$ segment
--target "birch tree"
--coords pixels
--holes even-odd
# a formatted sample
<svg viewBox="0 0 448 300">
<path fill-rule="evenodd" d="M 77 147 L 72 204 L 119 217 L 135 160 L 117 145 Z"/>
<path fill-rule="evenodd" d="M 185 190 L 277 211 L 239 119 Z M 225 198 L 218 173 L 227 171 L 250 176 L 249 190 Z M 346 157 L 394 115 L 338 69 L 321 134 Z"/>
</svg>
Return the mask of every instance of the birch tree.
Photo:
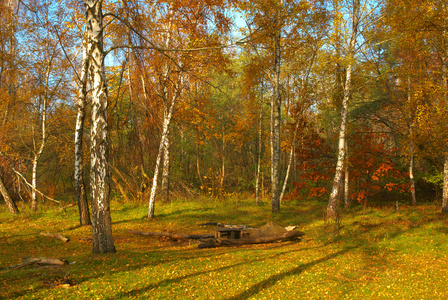
<svg viewBox="0 0 448 300">
<path fill-rule="evenodd" d="M 442 30 L 441 53 L 440 57 L 442 69 L 442 77 L 443 95 L 445 110 L 448 104 L 448 7 L 447 3 L 443 0 L 442 7 Z M 444 163 L 444 173 L 443 188 L 442 213 L 448 213 L 448 141 L 447 143 L 445 156 Z"/>
<path fill-rule="evenodd" d="M 273 38 L 274 48 L 273 73 L 273 92 L 271 100 L 271 181 L 272 203 L 272 212 L 276 213 L 280 212 L 280 158 L 281 151 L 280 147 L 281 107 L 280 81 L 281 65 L 281 36 L 282 18 L 281 11 L 283 4 L 283 0 L 280 0 L 277 4 L 274 14 L 275 13 Z"/>
<path fill-rule="evenodd" d="M 80 219 L 80 225 L 82 226 L 91 224 L 89 205 L 87 199 L 83 174 L 83 162 L 84 158 L 83 149 L 83 143 L 84 129 L 86 110 L 87 84 L 89 65 L 89 59 L 88 55 L 89 51 L 84 44 L 83 53 L 82 69 L 79 80 L 78 97 L 76 103 L 77 112 L 75 134 L 75 153 L 74 180 Z"/>
<path fill-rule="evenodd" d="M 182 75 L 179 73 L 176 87 L 172 97 L 170 105 L 168 110 L 164 118 L 163 125 L 161 140 L 159 145 L 159 149 L 155 165 L 155 169 L 150 196 L 148 210 L 148 218 L 154 218 L 154 211 L 155 199 L 157 188 L 158 178 L 161 160 L 163 155 L 167 137 L 169 131 L 169 127 L 173 113 L 176 101 L 177 101 L 180 95 L 182 79 Z"/>
<path fill-rule="evenodd" d="M 338 209 L 341 192 L 346 150 L 345 144 L 347 128 L 347 121 L 349 100 L 351 91 L 351 84 L 353 68 L 355 61 L 356 44 L 358 33 L 358 29 L 360 18 L 360 0 L 352 0 L 351 21 L 351 31 L 347 54 L 347 61 L 348 61 L 346 69 L 344 89 L 341 113 L 341 123 L 339 131 L 338 151 L 338 155 L 335 175 L 327 209 L 327 218 L 333 218 L 338 222 L 339 214 Z"/>
<path fill-rule="evenodd" d="M 91 103 L 91 115 L 90 148 L 91 155 L 90 160 L 90 177 L 92 209 L 93 253 L 102 253 L 115 252 L 115 248 L 112 235 L 110 208 L 110 185 L 109 162 L 108 158 L 109 146 L 108 126 L 107 122 L 108 116 L 108 94 L 104 62 L 103 36 L 104 32 L 102 9 L 102 0 L 85 0 L 86 29 L 88 54 L 90 85 L 92 90 Z"/>
</svg>

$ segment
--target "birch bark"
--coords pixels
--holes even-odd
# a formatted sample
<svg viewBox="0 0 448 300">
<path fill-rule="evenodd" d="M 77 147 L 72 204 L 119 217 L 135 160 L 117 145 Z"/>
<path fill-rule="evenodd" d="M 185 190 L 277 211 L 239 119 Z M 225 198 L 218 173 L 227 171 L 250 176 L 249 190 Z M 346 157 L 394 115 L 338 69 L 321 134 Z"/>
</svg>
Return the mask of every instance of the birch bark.
<svg viewBox="0 0 448 300">
<path fill-rule="evenodd" d="M 443 2 L 443 11 L 445 16 L 444 21 L 443 41 L 442 39 L 443 46 L 442 63 L 442 77 L 444 92 L 444 104 L 446 108 L 448 104 L 448 31 L 447 27 L 448 19 L 448 11 L 446 2 Z M 444 213 L 448 213 L 448 145 L 447 143 L 444 164 L 444 175 L 443 188 L 442 211 Z"/>
<path fill-rule="evenodd" d="M 103 25 L 102 4 L 102 0 L 85 0 L 86 20 L 86 27 L 88 40 L 89 72 L 92 91 L 91 126 L 90 139 L 91 143 L 90 148 L 91 153 L 90 162 L 90 175 L 92 206 L 93 253 L 102 253 L 115 252 L 115 247 L 113 242 L 110 211 L 110 180 L 108 154 L 109 148 L 109 141 L 107 120 L 108 118 L 108 96 L 104 61 L 103 38 Z"/>
<path fill-rule="evenodd" d="M 89 208 L 85 188 L 85 184 L 83 176 L 83 161 L 84 157 L 83 152 L 83 139 L 85 119 L 85 112 L 87 92 L 87 81 L 88 77 L 89 61 L 87 53 L 88 51 L 84 45 L 82 67 L 80 79 L 77 102 L 76 101 L 77 112 L 75 134 L 75 153 L 74 180 L 80 219 L 80 225 L 83 226 L 90 225 L 91 223 Z"/>
<path fill-rule="evenodd" d="M 151 190 L 148 211 L 148 218 L 154 218 L 154 206 L 158 180 L 160 163 L 162 158 L 163 151 L 169 128 L 170 123 L 174 109 L 175 103 L 179 96 L 180 88 L 182 80 L 181 78 L 182 74 L 179 74 L 178 83 L 177 81 L 175 92 L 173 93 L 173 97 L 167 114 L 164 120 L 161 140 L 159 146 L 158 155 L 156 161 L 155 169 L 152 186 Z"/>
<path fill-rule="evenodd" d="M 51 65 L 51 61 L 48 57 L 45 75 L 45 91 L 43 96 L 41 124 L 41 139 L 39 143 L 34 142 L 35 149 L 34 154 L 32 166 L 32 181 L 31 186 L 32 184 L 31 199 L 31 209 L 36 212 L 37 208 L 37 200 L 36 196 L 37 182 L 37 172 L 38 162 L 43 152 L 45 145 L 47 136 L 46 138 L 47 129 L 46 131 L 47 117 L 47 112 L 48 90 L 48 84 L 50 75 Z"/>
<path fill-rule="evenodd" d="M 448 213 L 448 150 L 446 150 L 444 164 L 444 173 L 443 188 L 442 211 L 444 213 Z M 447 105 L 448 103 L 448 73 L 447 75 L 448 69 L 447 65 L 448 63 L 448 53 L 446 53 L 442 58 L 442 67 L 443 85 L 445 96 L 444 94 L 445 105 Z M 447 35 L 446 31 L 444 35 Z M 448 36 L 447 39 L 448 41 Z"/>
<path fill-rule="evenodd" d="M 409 117 L 409 136 L 410 140 L 409 145 L 410 156 L 409 165 L 409 178 L 410 182 L 411 198 L 411 202 L 412 206 L 417 204 L 416 199 L 415 187 L 415 183 L 413 171 L 414 167 L 414 150 L 413 129 L 413 123 L 411 109 L 412 111 L 411 99 L 412 101 L 411 94 L 411 80 L 409 76 L 408 79 L 408 92 L 407 90 L 408 105 L 410 106 Z"/>
<path fill-rule="evenodd" d="M 272 203 L 272 212 L 276 213 L 280 212 L 280 153 L 281 155 L 280 143 L 281 107 L 280 83 L 281 61 L 281 27 L 280 12 L 278 8 L 275 22 L 274 45 L 274 60 L 273 69 L 274 73 L 273 80 L 273 95 L 271 99 L 271 181 Z M 283 0 L 280 0 L 279 5 L 280 9 L 283 5 Z"/>
<path fill-rule="evenodd" d="M 346 154 L 345 145 L 347 126 L 348 107 L 351 87 L 351 80 L 353 67 L 356 42 L 358 31 L 360 7 L 360 0 L 353 0 L 352 27 L 352 31 L 349 44 L 348 55 L 348 63 L 346 71 L 346 82 L 345 80 L 343 99 L 341 113 L 341 123 L 339 132 L 338 153 L 338 157 L 335 175 L 327 209 L 327 218 L 333 218 L 337 221 L 339 217 L 338 207 L 339 205 L 342 183 L 341 185 L 343 175 L 345 155 Z"/>
<path fill-rule="evenodd" d="M 257 159 L 256 180 L 255 195 L 256 201 L 256 205 L 259 205 L 259 195 L 260 177 L 261 165 L 262 145 L 262 119 L 263 115 L 262 111 L 263 97 L 264 90 L 262 84 L 262 100 L 260 104 L 260 108 L 258 124 L 258 138 L 257 155 Z"/>
</svg>

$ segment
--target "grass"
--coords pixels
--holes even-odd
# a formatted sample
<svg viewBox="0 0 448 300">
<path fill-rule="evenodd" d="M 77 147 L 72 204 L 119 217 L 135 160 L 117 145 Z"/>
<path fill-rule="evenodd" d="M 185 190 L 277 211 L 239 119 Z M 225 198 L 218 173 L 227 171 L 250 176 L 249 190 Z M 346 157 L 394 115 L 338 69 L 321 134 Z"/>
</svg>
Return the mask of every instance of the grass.
<svg viewBox="0 0 448 300">
<path fill-rule="evenodd" d="M 331 225 L 322 220 L 325 202 L 285 203 L 280 214 L 272 215 L 268 204 L 255 207 L 253 199 L 236 199 L 221 200 L 203 198 L 193 201 L 177 201 L 167 204 L 156 203 L 156 218 L 152 220 L 145 219 L 147 205 L 143 203 L 126 203 L 112 202 L 113 231 L 117 254 L 91 255 L 91 227 L 78 227 L 77 206 L 69 207 L 65 213 L 50 205 L 33 215 L 24 208 L 20 216 L 11 216 L 4 206 L 0 208 L 0 269 L 20 263 L 23 256 L 41 256 L 67 258 L 71 264 L 63 267 L 28 267 L 0 272 L 0 299 L 304 299 L 441 299 L 445 297 L 448 278 L 448 218 L 439 213 L 440 207 L 433 205 L 410 207 L 402 206 L 398 212 L 391 208 L 373 209 L 354 208 L 344 213 L 340 234 L 334 237 Z M 207 233 L 214 230 L 197 224 L 214 221 L 255 226 L 264 225 L 269 219 L 283 226 L 296 224 L 307 234 L 302 242 L 294 241 L 226 248 L 198 249 L 196 242 L 152 238 L 128 234 L 128 229 L 147 231 L 173 231 L 181 233 Z M 60 233 L 72 239 L 67 244 L 38 235 L 40 231 Z M 63 287 L 62 280 L 68 274 L 74 285 L 70 287 Z"/>
</svg>

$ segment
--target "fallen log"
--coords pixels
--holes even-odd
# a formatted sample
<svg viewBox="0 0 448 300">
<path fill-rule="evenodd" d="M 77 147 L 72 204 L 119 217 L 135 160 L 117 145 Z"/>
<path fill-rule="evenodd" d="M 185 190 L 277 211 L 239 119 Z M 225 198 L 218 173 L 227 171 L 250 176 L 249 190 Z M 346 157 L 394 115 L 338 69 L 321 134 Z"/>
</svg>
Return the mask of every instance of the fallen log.
<svg viewBox="0 0 448 300">
<path fill-rule="evenodd" d="M 39 232 L 39 234 L 44 236 L 53 238 L 58 239 L 64 242 L 68 242 L 69 240 L 69 238 L 67 238 L 58 233 L 55 234 L 51 233 Z"/>
<path fill-rule="evenodd" d="M 203 235 L 197 234 L 184 234 L 168 232 L 146 232 L 134 230 L 128 230 L 129 233 L 146 236 L 150 236 L 167 237 L 174 239 L 200 239 L 213 238 L 215 234 L 207 234 Z"/>
<path fill-rule="evenodd" d="M 21 260 L 24 261 L 20 264 L 14 265 L 1 270 L 1 272 L 17 269 L 30 265 L 36 264 L 41 265 L 60 265 L 58 266 L 67 265 L 68 261 L 64 259 L 51 258 L 43 257 L 25 257 Z"/>
<path fill-rule="evenodd" d="M 25 257 L 21 259 L 24 263 L 26 262 L 30 262 L 42 265 L 67 265 L 68 263 L 69 262 L 65 259 L 54 258 L 42 257 Z"/>
<path fill-rule="evenodd" d="M 289 231 L 283 234 L 274 236 L 267 236 L 255 238 L 230 239 L 212 239 L 198 245 L 198 248 L 211 248 L 225 246 L 231 246 L 249 244 L 253 244 L 268 243 L 283 240 L 303 237 L 306 233 L 299 231 Z"/>
</svg>

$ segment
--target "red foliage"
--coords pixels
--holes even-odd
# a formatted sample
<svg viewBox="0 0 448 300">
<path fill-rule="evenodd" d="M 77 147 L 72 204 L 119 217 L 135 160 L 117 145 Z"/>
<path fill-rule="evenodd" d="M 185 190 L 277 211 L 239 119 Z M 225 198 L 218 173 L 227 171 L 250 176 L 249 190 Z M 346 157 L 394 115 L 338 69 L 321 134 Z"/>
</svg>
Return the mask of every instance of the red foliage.
<svg viewBox="0 0 448 300">
<path fill-rule="evenodd" d="M 350 197 L 364 204 L 367 204 L 367 198 L 383 190 L 404 192 L 410 189 L 408 182 L 402 182 L 406 176 L 406 172 L 400 171 L 396 162 L 397 160 L 396 154 L 397 150 L 389 145 L 388 135 L 384 133 L 376 133 L 370 128 L 366 126 L 360 126 L 349 139 L 349 160 L 350 180 L 357 185 Z"/>
</svg>

